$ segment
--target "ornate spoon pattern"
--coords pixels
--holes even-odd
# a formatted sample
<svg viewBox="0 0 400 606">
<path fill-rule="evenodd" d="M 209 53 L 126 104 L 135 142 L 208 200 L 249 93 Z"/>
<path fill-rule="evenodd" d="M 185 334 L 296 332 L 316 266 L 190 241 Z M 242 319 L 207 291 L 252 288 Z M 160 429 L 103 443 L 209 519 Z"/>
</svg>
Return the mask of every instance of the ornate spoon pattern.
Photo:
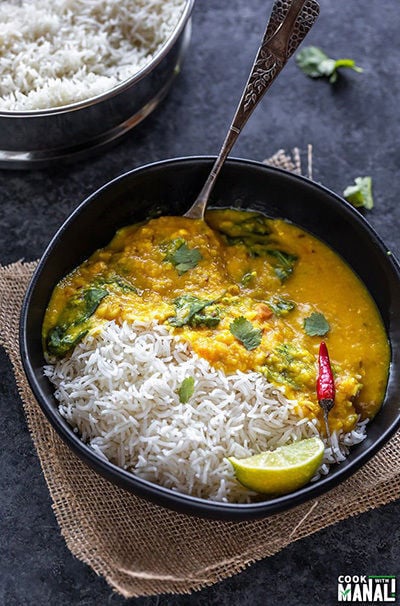
<svg viewBox="0 0 400 606">
<path fill-rule="evenodd" d="M 203 219 L 208 200 L 218 175 L 228 155 L 247 121 L 263 96 L 307 34 L 315 22 L 319 14 L 319 3 L 315 0 L 275 0 L 265 34 L 251 70 L 249 77 L 230 127 L 218 156 L 206 181 L 199 195 L 194 203 L 184 216 L 195 219 Z"/>
</svg>

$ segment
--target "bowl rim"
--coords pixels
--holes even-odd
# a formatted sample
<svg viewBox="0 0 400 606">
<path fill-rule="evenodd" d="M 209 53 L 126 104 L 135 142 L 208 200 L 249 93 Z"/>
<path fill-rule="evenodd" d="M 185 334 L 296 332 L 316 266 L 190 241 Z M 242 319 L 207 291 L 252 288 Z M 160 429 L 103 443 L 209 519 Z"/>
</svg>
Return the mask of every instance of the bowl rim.
<svg viewBox="0 0 400 606">
<path fill-rule="evenodd" d="M 117 95 L 146 77 L 166 56 L 174 45 L 186 26 L 190 18 L 194 6 L 195 0 L 184 0 L 185 5 L 178 21 L 171 34 L 149 62 L 144 65 L 141 69 L 128 78 L 122 81 L 111 88 L 99 94 L 80 101 L 57 107 L 34 110 L 18 110 L 14 111 L 0 110 L 0 118 L 18 119 L 19 118 L 35 118 L 59 115 L 76 111 L 93 106 Z"/>
<path fill-rule="evenodd" d="M 329 473 L 314 483 L 310 483 L 292 493 L 263 501 L 243 504 L 213 501 L 178 492 L 150 482 L 133 474 L 102 458 L 92 449 L 81 441 L 71 428 L 64 423 L 57 409 L 49 403 L 38 382 L 28 354 L 27 323 L 31 299 L 46 263 L 55 245 L 68 227 L 91 202 L 116 184 L 133 175 L 175 164 L 204 163 L 212 163 L 216 156 L 185 156 L 153 162 L 125 172 L 103 185 L 84 199 L 68 216 L 53 236 L 46 248 L 33 274 L 24 298 L 20 317 L 19 332 L 20 353 L 23 366 L 29 384 L 42 410 L 57 432 L 73 451 L 88 465 L 107 478 L 113 477 L 113 482 L 137 494 L 169 508 L 204 517 L 218 519 L 241 520 L 263 517 L 284 511 L 329 491 L 358 470 L 375 455 L 400 427 L 400 413 L 375 441 L 366 445 L 361 453 L 356 453 L 353 459 L 343 468 L 338 468 L 334 474 Z M 386 246 L 381 238 L 358 210 L 330 189 L 301 175 L 257 161 L 240 158 L 228 158 L 227 164 L 253 167 L 281 175 L 281 178 L 298 181 L 336 200 L 344 213 L 351 214 L 354 221 L 366 231 L 383 254 L 400 282 L 400 265 L 396 257 Z M 393 371 L 393 344 L 390 340 L 391 358 L 385 395 L 385 400 Z"/>
</svg>

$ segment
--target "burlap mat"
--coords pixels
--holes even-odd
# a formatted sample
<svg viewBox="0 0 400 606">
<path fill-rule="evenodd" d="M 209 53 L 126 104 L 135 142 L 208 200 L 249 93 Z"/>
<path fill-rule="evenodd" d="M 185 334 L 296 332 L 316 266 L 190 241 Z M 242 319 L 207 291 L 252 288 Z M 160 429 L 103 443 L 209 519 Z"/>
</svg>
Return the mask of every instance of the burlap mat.
<svg viewBox="0 0 400 606">
<path fill-rule="evenodd" d="M 0 269 L 0 341 L 10 357 L 30 430 L 53 502 L 53 508 L 62 533 L 71 552 L 104 577 L 115 590 L 127 597 L 167 593 L 189 593 L 237 573 L 250 563 L 274 554 L 290 543 L 346 518 L 390 502 L 400 496 L 400 433 L 396 435 L 379 454 L 344 484 L 321 497 L 282 514 L 251 522 L 232 522 L 210 521 L 179 514 L 151 504 L 107 482 L 81 462 L 60 439 L 45 418 L 32 394 L 23 373 L 18 346 L 18 327 L 21 304 L 28 282 L 37 263 L 16 263 Z M 300 172 L 299 156 L 296 151 L 292 159 L 281 152 L 269 161 Z"/>
</svg>

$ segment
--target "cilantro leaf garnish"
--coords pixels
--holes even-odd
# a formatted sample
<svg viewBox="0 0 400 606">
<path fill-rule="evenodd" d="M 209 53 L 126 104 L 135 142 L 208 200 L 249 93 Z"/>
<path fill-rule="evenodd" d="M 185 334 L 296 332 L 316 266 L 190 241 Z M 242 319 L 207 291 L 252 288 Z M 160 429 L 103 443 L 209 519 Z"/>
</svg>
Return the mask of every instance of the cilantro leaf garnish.
<svg viewBox="0 0 400 606">
<path fill-rule="evenodd" d="M 274 258 L 274 271 L 277 277 L 283 282 L 293 273 L 294 266 L 298 258 L 296 255 L 280 250 L 268 249 L 267 251 L 268 255 Z"/>
<path fill-rule="evenodd" d="M 89 331 L 91 318 L 104 298 L 109 294 L 107 290 L 93 286 L 79 292 L 68 300 L 58 319 L 58 324 L 51 329 L 47 335 L 46 344 L 48 352 L 53 356 L 61 358 L 68 354 L 86 335 Z"/>
<path fill-rule="evenodd" d="M 170 262 L 176 269 L 179 275 L 186 273 L 187 271 L 196 267 L 201 259 L 203 258 L 198 248 L 191 249 L 187 246 L 187 242 L 183 238 L 178 238 L 170 243 L 167 249 L 167 254 L 164 259 L 164 261 Z"/>
<path fill-rule="evenodd" d="M 262 330 L 254 328 L 252 324 L 242 316 L 235 319 L 230 325 L 230 330 L 231 334 L 241 342 L 248 351 L 252 350 L 259 346 L 261 342 Z"/>
<path fill-rule="evenodd" d="M 307 335 L 312 336 L 324 336 L 330 331 L 330 326 L 328 322 L 323 314 L 319 312 L 313 312 L 309 317 L 304 319 L 304 324 L 303 322 L 304 329 Z"/>
<path fill-rule="evenodd" d="M 250 211 L 241 211 L 235 210 L 231 215 L 230 219 L 225 218 L 217 224 L 211 222 L 211 226 L 220 233 L 224 241 L 230 246 L 244 246 L 251 257 L 258 257 L 266 255 L 266 249 L 269 243 L 269 237 L 271 233 L 270 219 L 261 214 Z"/>
<path fill-rule="evenodd" d="M 246 287 L 250 284 L 256 276 L 257 275 L 255 271 L 250 271 L 252 272 L 248 272 L 243 275 L 241 280 L 240 283 L 241 286 Z"/>
<path fill-rule="evenodd" d="M 374 204 L 372 193 L 372 178 L 368 176 L 364 177 L 359 177 L 355 178 L 355 184 L 347 187 L 343 193 L 344 198 L 354 206 L 358 208 L 359 207 L 363 207 L 369 210 L 373 208 Z"/>
<path fill-rule="evenodd" d="M 326 53 L 319 48 L 314 46 L 309 46 L 302 49 L 296 56 L 296 62 L 300 69 L 308 76 L 312 78 L 329 77 L 329 83 L 336 83 L 338 76 L 338 70 L 341 68 L 349 68 L 359 73 L 363 72 L 363 69 L 356 65 L 354 60 L 350 59 L 333 59 L 327 56 Z"/>
<path fill-rule="evenodd" d="M 310 387 L 315 384 L 315 364 L 313 355 L 306 350 L 299 347 L 291 343 L 284 343 L 275 347 L 270 353 L 262 370 L 263 373 L 270 382 L 289 385 L 296 390 L 300 390 L 307 386 Z"/>
<path fill-rule="evenodd" d="M 125 279 L 115 274 L 116 275 L 111 275 L 107 277 L 100 277 L 96 280 L 95 284 L 101 286 L 107 285 L 112 287 L 124 293 L 130 293 L 132 292 L 139 295 L 142 294 L 141 291 Z"/>
<path fill-rule="evenodd" d="M 286 315 L 296 307 L 296 304 L 292 301 L 286 298 L 275 295 L 269 299 L 266 303 L 267 305 L 276 316 L 282 316 Z"/>
<path fill-rule="evenodd" d="M 58 358 L 61 358 L 67 355 L 88 333 L 88 329 L 73 325 L 66 326 L 62 325 L 57 325 L 49 331 L 46 342 L 47 349 L 50 354 Z"/>
<path fill-rule="evenodd" d="M 178 391 L 179 399 L 180 403 L 182 403 L 186 404 L 192 396 L 194 392 L 194 386 L 195 382 L 193 377 L 188 377 L 183 380 L 183 381 Z"/>
<path fill-rule="evenodd" d="M 297 256 L 282 250 L 277 250 L 273 248 L 275 243 L 271 231 L 271 220 L 263 215 L 258 213 L 245 211 L 234 211 L 233 218 L 222 221 L 217 225 L 211 224 L 221 235 L 224 241 L 230 246 L 244 246 L 249 256 L 254 258 L 265 257 L 271 257 L 271 263 L 273 271 L 282 282 L 290 276 L 293 271 Z M 242 287 L 247 287 L 252 280 L 252 276 L 256 277 L 255 272 L 248 272 L 244 274 L 240 283 Z"/>
<path fill-rule="evenodd" d="M 188 294 L 177 298 L 173 301 L 176 309 L 176 316 L 169 318 L 169 324 L 175 327 L 181 327 L 187 325 L 194 328 L 199 326 L 216 327 L 220 321 L 219 309 L 216 307 L 206 311 L 207 308 L 215 304 L 216 300 L 211 300 L 201 299 L 193 295 Z"/>
</svg>

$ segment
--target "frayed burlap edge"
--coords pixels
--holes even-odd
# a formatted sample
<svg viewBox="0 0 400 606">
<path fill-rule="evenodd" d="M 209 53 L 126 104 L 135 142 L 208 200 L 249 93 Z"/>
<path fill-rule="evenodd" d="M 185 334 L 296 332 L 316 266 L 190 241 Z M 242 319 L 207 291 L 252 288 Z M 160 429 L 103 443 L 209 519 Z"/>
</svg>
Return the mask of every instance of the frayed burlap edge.
<svg viewBox="0 0 400 606">
<path fill-rule="evenodd" d="M 37 451 L 53 503 L 53 508 L 62 533 L 71 552 L 105 578 L 114 589 L 126 597 L 132 597 L 168 593 L 189 593 L 224 579 L 240 571 L 252 562 L 272 555 L 291 543 L 339 521 L 390 502 L 400 497 L 400 473 L 398 466 L 400 451 L 399 433 L 361 470 L 339 487 L 316 499 L 282 514 L 250 522 L 226 522 L 205 520 L 180 514 L 158 507 L 120 489 L 100 477 L 77 458 L 61 440 L 46 420 L 27 383 L 19 355 L 18 328 L 21 303 L 36 263 L 23 264 L 19 262 L 0 269 L 0 342 L 5 348 L 10 358 L 32 438 Z M 282 152 L 268 161 L 301 173 L 300 155 L 295 149 L 291 157 Z M 311 165 L 308 154 L 308 172 Z"/>
</svg>

